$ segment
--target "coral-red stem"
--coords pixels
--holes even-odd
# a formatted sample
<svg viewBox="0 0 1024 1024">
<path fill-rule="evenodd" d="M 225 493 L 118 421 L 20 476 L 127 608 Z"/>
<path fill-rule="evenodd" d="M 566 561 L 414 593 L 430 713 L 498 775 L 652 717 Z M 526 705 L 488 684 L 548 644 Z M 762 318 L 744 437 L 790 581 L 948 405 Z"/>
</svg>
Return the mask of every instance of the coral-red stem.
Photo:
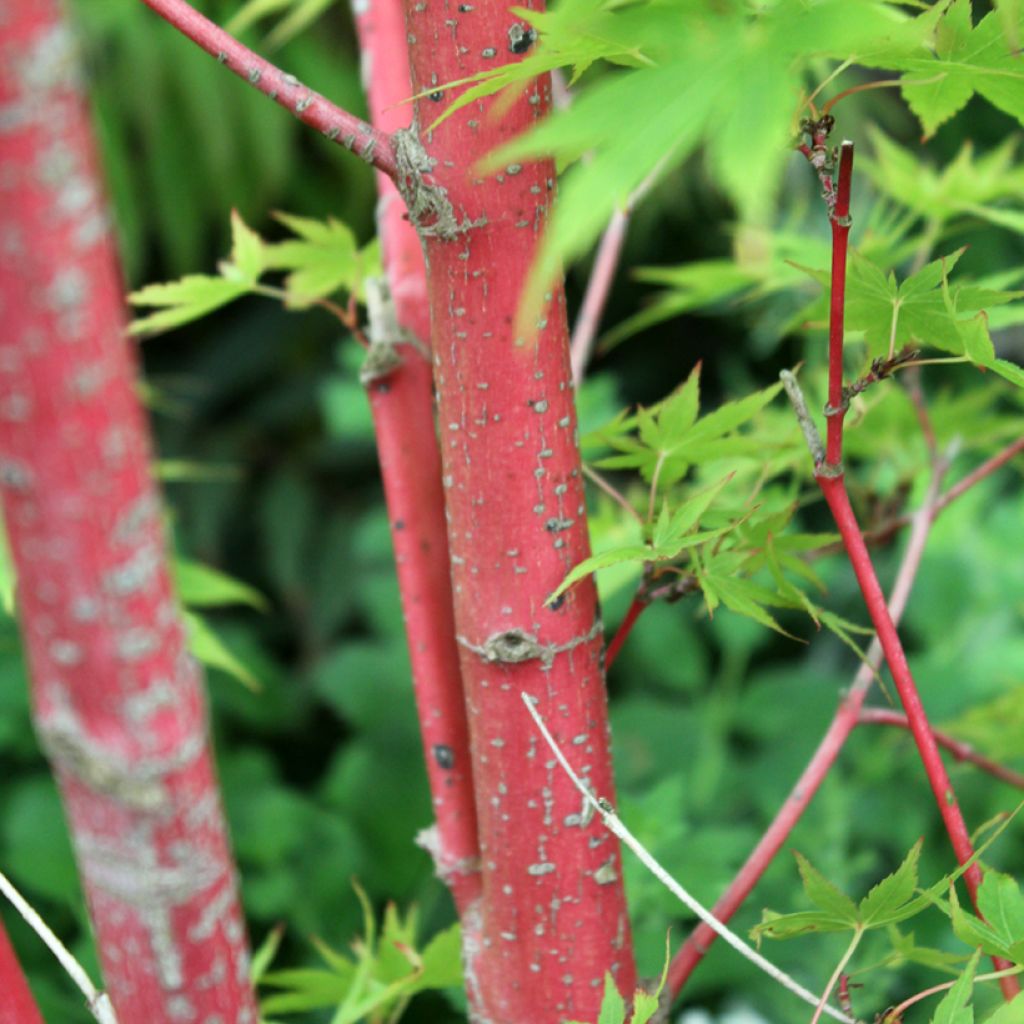
<svg viewBox="0 0 1024 1024">
<path fill-rule="evenodd" d="M 1018 788 L 1024 788 L 1024 774 L 1019 773 L 975 751 L 969 744 L 959 741 L 941 730 L 933 729 L 936 742 L 950 753 L 957 761 L 971 763 L 996 778 Z M 909 731 L 910 727 L 907 716 L 898 711 L 882 708 L 866 708 L 861 710 L 858 719 L 858 724 L 873 724 L 894 726 Z"/>
<path fill-rule="evenodd" d="M 582 304 L 573 329 L 570 348 L 574 386 L 579 387 L 590 359 L 598 329 L 618 267 L 632 210 L 628 206 L 614 211 L 601 239 Z"/>
<path fill-rule="evenodd" d="M 479 851 L 469 736 L 455 633 L 440 456 L 435 429 L 432 372 L 429 356 L 430 327 L 426 275 L 421 243 L 393 181 L 378 173 L 378 230 L 397 329 L 405 338 L 373 338 L 375 343 L 400 341 L 401 362 L 390 374 L 366 381 L 375 428 L 412 669 L 414 687 L 436 826 L 420 837 L 434 858 L 437 873 L 449 886 L 469 942 L 466 910 L 480 895 Z M 408 127 L 412 110 L 401 102 L 412 93 L 402 0 L 372 0 L 353 5 L 363 63 L 364 81 L 374 126 L 387 131 Z"/>
<path fill-rule="evenodd" d="M 831 217 L 833 245 L 832 250 L 829 333 L 829 360 L 826 461 L 831 467 L 839 467 L 842 457 L 842 432 L 846 406 L 843 390 L 843 352 L 846 272 L 850 223 L 849 210 L 854 148 L 852 142 L 844 141 L 840 148 L 838 182 Z"/>
<path fill-rule="evenodd" d="M 973 856 L 973 846 L 934 737 L 893 621 L 889 613 L 868 552 L 851 506 L 842 477 L 819 476 L 818 481 L 844 543 L 870 617 L 875 628 L 918 749 L 931 787 L 958 860 L 962 865 Z M 973 901 L 981 881 L 981 869 L 974 863 L 964 876 Z"/>
<path fill-rule="evenodd" d="M 894 623 L 888 612 L 869 553 L 848 498 L 843 477 L 818 474 L 817 479 L 838 528 L 882 648 L 940 813 L 959 863 L 965 864 L 974 854 L 972 842 L 921 700 Z M 982 878 L 981 869 L 975 861 L 963 874 L 973 905 L 978 908 L 977 894 Z M 1016 977 L 1001 978 L 1001 987 L 1007 999 L 1013 998 L 1020 990 Z M 993 957 L 997 971 L 1010 965 Z"/>
<path fill-rule="evenodd" d="M 605 655 L 605 665 L 606 671 L 610 669 L 619 652 L 632 630 L 641 613 L 648 606 L 648 602 L 637 596 L 632 601 L 614 637 L 607 647 Z"/>
<path fill-rule="evenodd" d="M 2 922 L 0 919 L 0 1024 L 45 1024 Z"/>
<path fill-rule="evenodd" d="M 339 107 L 252 51 L 183 0 L 142 0 L 155 12 L 239 77 L 292 113 L 301 121 L 354 152 L 377 169 L 393 178 L 397 172 L 394 148 L 391 138 L 355 116 Z"/>
<path fill-rule="evenodd" d="M 719 920 L 728 921 L 742 904 L 777 854 L 817 792 L 858 720 L 858 714 L 883 657 L 876 638 L 825 734 L 804 770 L 766 831 L 712 911 Z M 904 610 L 921 560 L 934 515 L 934 508 L 941 479 L 941 467 L 936 471 L 924 502 L 914 517 L 912 530 L 892 590 L 889 607 L 892 618 L 897 622 Z M 703 923 L 694 930 L 673 959 L 667 977 L 668 989 L 675 998 L 717 936 Z"/>
<path fill-rule="evenodd" d="M 972 487 L 1008 462 L 1018 454 L 1024 450 L 1024 438 L 1023 436 L 987 460 L 959 481 L 940 497 L 936 511 L 943 509 L 961 496 Z"/>
</svg>

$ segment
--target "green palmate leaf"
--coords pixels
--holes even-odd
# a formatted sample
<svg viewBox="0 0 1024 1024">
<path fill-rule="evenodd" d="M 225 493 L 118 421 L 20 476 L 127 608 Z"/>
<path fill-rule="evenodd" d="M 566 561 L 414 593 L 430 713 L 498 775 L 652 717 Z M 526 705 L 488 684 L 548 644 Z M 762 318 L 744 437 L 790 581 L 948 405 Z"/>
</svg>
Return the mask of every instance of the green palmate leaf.
<svg viewBox="0 0 1024 1024">
<path fill-rule="evenodd" d="M 1012 51 L 1020 51 L 1021 26 L 1024 21 L 1024 3 L 1020 0 L 996 0 L 995 6 L 999 16 L 1003 32 Z"/>
<path fill-rule="evenodd" d="M 783 629 L 771 614 L 766 611 L 764 605 L 765 589 L 741 578 L 706 573 L 698 575 L 698 582 L 704 595 L 710 614 L 721 603 L 730 610 L 792 639 L 798 639 Z"/>
<path fill-rule="evenodd" d="M 1010 876 L 990 869 L 985 874 L 978 893 L 978 909 L 983 918 L 1007 945 L 1011 959 L 1019 963 L 1024 961 L 1024 897 L 1016 880 Z"/>
<path fill-rule="evenodd" d="M 287 989 L 291 991 L 264 996 L 260 1003 L 263 1014 L 280 1013 L 296 1013 L 334 1006 L 343 999 L 352 980 L 336 972 L 317 968 L 299 968 L 269 972 L 261 978 L 260 983 L 267 987 Z"/>
<path fill-rule="evenodd" d="M 255 589 L 219 571 L 195 562 L 176 558 L 172 562 L 172 572 L 180 599 L 187 605 L 195 607 L 209 607 L 242 604 L 261 610 L 267 610 L 267 600 Z"/>
<path fill-rule="evenodd" d="M 916 963 L 958 975 L 967 957 L 942 950 L 916 945 L 914 933 L 902 934 L 896 925 L 888 925 L 887 932 L 893 951 L 886 961 L 896 967 L 905 962 Z"/>
<path fill-rule="evenodd" d="M 702 489 L 678 506 L 671 514 L 660 517 L 653 531 L 653 545 L 656 550 L 666 551 L 671 550 L 694 529 L 724 488 L 733 478 L 734 474 L 729 474 L 710 486 Z M 667 513 L 668 507 L 667 502 L 663 507 L 663 512 Z"/>
<path fill-rule="evenodd" d="M 945 10 L 935 29 L 935 56 L 931 58 L 914 58 L 897 63 L 906 73 L 902 76 L 904 98 L 921 121 L 927 135 L 933 134 L 939 126 L 959 111 L 976 92 L 998 108 L 1024 124 L 1024 72 L 1013 46 L 1004 33 L 1005 13 L 992 12 L 985 17 L 976 26 L 972 26 L 972 6 L 970 0 L 955 0 Z"/>
<path fill-rule="evenodd" d="M 1024 993 L 1016 996 L 1011 1002 L 1000 1005 L 993 1014 L 986 1018 L 985 1024 L 1024 1024 Z"/>
<path fill-rule="evenodd" d="M 149 285 L 128 295 L 129 301 L 138 306 L 160 307 L 160 311 L 133 321 L 129 327 L 130 333 L 139 334 L 170 329 L 199 319 L 252 291 L 251 283 L 244 281 L 206 275 L 188 275 L 176 282 Z"/>
<path fill-rule="evenodd" d="M 604 992 L 598 1019 L 598 1024 L 623 1024 L 625 1017 L 625 1003 L 615 984 L 614 979 L 610 973 L 606 973 Z"/>
<path fill-rule="evenodd" d="M 858 253 L 852 254 L 847 281 L 846 327 L 863 333 L 871 355 L 888 358 L 908 345 L 929 345 L 957 355 L 965 355 L 970 344 L 975 354 L 970 356 L 974 361 L 1016 381 L 1014 371 L 1021 369 L 995 357 L 981 310 L 1010 302 L 1021 293 L 950 284 L 948 275 L 965 250 L 961 249 L 934 261 L 900 283 L 893 273 L 886 274 L 875 264 Z M 817 278 L 822 279 L 821 271 L 808 271 Z"/>
<path fill-rule="evenodd" d="M 872 133 L 874 156 L 859 163 L 880 190 L 901 204 L 932 220 L 945 221 L 959 214 L 968 213 L 1019 231 L 1022 211 L 989 205 L 1006 200 L 1024 200 L 1024 172 L 1016 163 L 1017 140 L 1011 138 L 1001 145 L 977 155 L 970 140 L 965 141 L 955 158 L 939 171 L 924 162 L 915 154 L 875 129 Z"/>
<path fill-rule="evenodd" d="M 278 925 L 269 931 L 262 943 L 253 953 L 250 968 L 250 974 L 253 984 L 261 983 L 278 951 L 284 932 L 284 925 Z"/>
<path fill-rule="evenodd" d="M 807 896 L 820 910 L 851 927 L 855 926 L 860 921 L 857 908 L 853 901 L 827 879 L 799 852 L 795 853 L 805 892 Z"/>
<path fill-rule="evenodd" d="M 436 989 L 459 986 L 463 981 L 461 957 L 461 932 L 458 924 L 453 924 L 433 937 L 421 953 L 422 970 L 415 984 L 416 990 Z"/>
<path fill-rule="evenodd" d="M 253 691 L 258 691 L 262 688 L 259 680 L 228 648 L 207 621 L 194 613 L 185 612 L 184 617 L 189 637 L 189 646 L 192 653 L 198 660 L 208 667 L 218 669 L 231 676 Z"/>
<path fill-rule="evenodd" d="M 232 211 L 231 220 L 232 241 L 231 262 L 225 269 L 225 276 L 232 276 L 231 271 L 235 272 L 243 280 L 253 285 L 264 269 L 263 254 L 264 244 L 260 236 L 246 225 L 237 211 Z"/>
<path fill-rule="evenodd" d="M 973 1024 L 974 1019 L 973 1009 L 970 1004 L 972 998 L 974 978 L 980 954 L 975 952 L 957 981 L 938 1005 L 931 1019 L 931 1024 Z"/>
<path fill-rule="evenodd" d="M 699 384 L 701 364 L 699 362 L 691 372 L 686 382 L 671 395 L 659 404 L 657 419 L 658 433 L 654 439 L 643 438 L 652 447 L 663 447 L 673 444 L 684 436 L 697 419 L 700 402 Z"/>
<path fill-rule="evenodd" d="M 817 911 L 807 911 L 783 915 L 765 908 L 762 913 L 762 919 L 751 931 L 751 937 L 758 941 L 764 937 L 780 940 L 784 940 L 815 932 L 828 933 L 852 930 L 853 926 L 829 913 Z"/>
<path fill-rule="evenodd" d="M 859 904 L 858 913 L 860 920 L 865 927 L 877 927 L 890 923 L 893 913 L 913 898 L 916 889 L 918 864 L 923 840 L 919 840 L 911 849 L 899 868 L 872 888 Z"/>
<path fill-rule="evenodd" d="M 1012 959 L 1010 952 L 1010 944 L 997 930 L 962 908 L 954 886 L 949 887 L 949 910 L 954 934 L 968 946 L 977 947 L 988 955 Z"/>
<path fill-rule="evenodd" d="M 266 245 L 263 251 L 267 268 L 291 270 L 285 281 L 288 305 L 301 309 L 340 289 L 357 292 L 368 262 L 368 253 L 361 254 L 357 247 L 354 234 L 348 226 L 331 218 L 324 222 L 280 213 L 275 216 L 299 238 Z"/>
</svg>

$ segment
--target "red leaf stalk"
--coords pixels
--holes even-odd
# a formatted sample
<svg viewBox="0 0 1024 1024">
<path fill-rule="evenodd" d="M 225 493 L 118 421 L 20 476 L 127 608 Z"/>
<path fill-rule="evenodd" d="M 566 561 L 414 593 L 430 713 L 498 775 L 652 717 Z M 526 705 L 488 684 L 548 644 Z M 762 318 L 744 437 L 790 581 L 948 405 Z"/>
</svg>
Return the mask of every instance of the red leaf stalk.
<svg viewBox="0 0 1024 1024">
<path fill-rule="evenodd" d="M 478 941 L 466 944 L 466 973 L 482 1021 L 498 1024 L 556 1024 L 566 1019 L 596 1019 L 604 973 L 611 970 L 621 990 L 630 992 L 635 978 L 617 842 L 588 814 L 571 782 L 548 755 L 522 706 L 521 690 L 537 699 L 539 712 L 597 793 L 614 799 L 599 622 L 593 583 L 582 584 L 549 607 L 544 601 L 589 550 L 562 287 L 553 283 L 548 307 L 529 338 L 513 333 L 522 289 L 535 257 L 555 187 L 552 163 L 512 164 L 484 176 L 476 165 L 485 154 L 531 125 L 550 105 L 550 84 L 546 77 L 522 88 L 502 115 L 495 99 L 477 101 L 428 131 L 449 96 L 436 87 L 482 70 L 530 46 L 529 28 L 501 4 L 428 5 L 407 0 L 406 14 L 414 90 L 425 93 L 415 104 L 419 134 L 396 135 L 402 188 L 426 246 L 455 611 L 472 742 L 483 878 Z"/>
<path fill-rule="evenodd" d="M 246 47 L 183 0 L 143 0 L 150 8 L 239 77 L 292 113 L 300 120 L 351 151 L 379 170 L 393 176 L 396 172 L 392 139 L 359 118 L 340 108 Z"/>
<path fill-rule="evenodd" d="M 1019 773 L 977 752 L 968 744 L 958 740 L 943 731 L 935 729 L 933 733 L 939 746 L 946 750 L 958 761 L 973 764 L 994 777 L 1019 788 L 1024 788 L 1024 774 Z M 866 708 L 861 710 L 858 719 L 858 724 L 870 724 L 894 726 L 909 731 L 910 726 L 907 716 L 900 712 L 883 708 Z"/>
<path fill-rule="evenodd" d="M 728 922 L 746 899 L 790 835 L 823 782 L 858 721 L 864 700 L 882 660 L 881 647 L 876 637 L 872 642 L 865 662 L 859 667 L 851 685 L 814 753 L 773 820 L 725 892 L 711 910 L 717 919 Z M 924 502 L 913 518 L 913 526 L 890 596 L 889 613 L 896 623 L 901 618 L 920 564 L 935 513 L 942 473 L 937 469 Z M 675 999 L 716 938 L 716 932 L 701 923 L 691 934 L 672 960 L 667 977 L 668 988 Z"/>
<path fill-rule="evenodd" d="M 833 247 L 829 339 L 829 402 L 826 409 L 827 423 L 826 453 L 823 465 L 815 454 L 815 475 L 837 526 L 906 715 L 930 785 L 958 861 L 964 865 L 973 855 L 973 846 L 891 616 L 888 611 L 865 541 L 852 509 L 845 486 L 842 461 L 842 428 L 847 401 L 843 388 L 843 359 L 846 256 L 848 244 L 850 188 L 853 158 L 853 144 L 845 141 L 840 148 L 839 174 L 834 206 L 830 212 L 833 228 Z M 972 901 L 977 909 L 977 892 L 983 874 L 976 862 L 963 875 Z M 1020 989 L 1014 977 L 1005 977 L 1000 985 L 1009 999 Z M 813 449 L 813 424 L 802 421 L 802 426 Z M 993 959 L 998 970 L 1008 965 L 999 960 Z"/>
<path fill-rule="evenodd" d="M 0 919 L 0 1024 L 45 1024 L 3 924 Z"/>
<path fill-rule="evenodd" d="M 440 456 L 436 437 L 431 363 L 429 357 L 429 306 L 421 243 L 393 181 L 382 172 L 377 175 L 379 198 L 377 216 L 395 323 L 394 338 L 383 338 L 371 331 L 373 345 L 399 342 L 400 362 L 392 362 L 382 374 L 364 374 L 373 415 L 396 562 L 436 827 L 422 836 L 461 913 L 480 895 L 479 854 L 468 728 L 455 635 Z M 411 93 L 404 15 L 401 0 L 371 0 L 354 6 L 363 59 L 364 81 L 374 125 L 385 132 L 407 127 L 412 110 L 402 103 Z"/>
<path fill-rule="evenodd" d="M 149 473 L 150 445 L 135 389 L 135 360 L 123 333 L 122 289 L 100 189 L 72 41 L 54 0 L 8 0 L 0 49 L 0 167 L 0 236 L 0 302 L 6 326 L 0 349 L 0 477 L 4 514 L 19 579 L 19 615 L 30 668 L 35 726 L 54 766 L 67 813 L 111 1000 L 123 1022 L 216 1019 L 256 1022 L 257 1012 L 249 982 L 245 934 L 207 738 L 206 709 L 200 673 L 190 655 L 168 576 L 159 500 Z"/>
<path fill-rule="evenodd" d="M 900 639 L 886 605 L 879 582 L 851 506 L 843 476 L 828 476 L 819 474 L 817 480 L 842 538 L 868 612 L 881 644 L 912 735 L 958 862 L 964 865 L 975 853 L 968 828 L 958 804 L 923 704 L 906 659 Z M 978 906 L 978 889 L 981 884 L 981 869 L 975 861 L 963 875 L 976 910 Z M 1021 991 L 1017 978 L 1005 977 L 998 982 L 1008 1000 Z M 999 972 L 1010 965 L 993 956 L 994 968 Z"/>
<path fill-rule="evenodd" d="M 958 860 L 963 865 L 973 854 L 973 846 L 914 681 L 894 624 L 889 614 L 868 552 L 847 495 L 843 478 L 819 476 L 818 481 L 843 540 L 872 622 L 875 628 L 918 749 L 932 790 Z M 981 881 L 981 870 L 975 862 L 966 872 L 964 877 L 973 902 Z"/>
<path fill-rule="evenodd" d="M 648 605 L 648 602 L 638 597 L 634 597 L 618 630 L 612 640 L 607 647 L 605 661 L 606 670 L 610 669 L 618 654 L 631 632 L 640 615 Z"/>
<path fill-rule="evenodd" d="M 845 140 L 840 146 L 838 180 L 835 193 L 835 204 L 831 211 L 832 239 L 832 256 L 829 331 L 829 364 L 826 451 L 826 461 L 829 466 L 839 467 L 842 459 L 842 432 L 847 403 L 843 390 L 843 357 L 846 273 L 850 220 L 849 211 L 854 150 L 853 143 Z"/>
</svg>

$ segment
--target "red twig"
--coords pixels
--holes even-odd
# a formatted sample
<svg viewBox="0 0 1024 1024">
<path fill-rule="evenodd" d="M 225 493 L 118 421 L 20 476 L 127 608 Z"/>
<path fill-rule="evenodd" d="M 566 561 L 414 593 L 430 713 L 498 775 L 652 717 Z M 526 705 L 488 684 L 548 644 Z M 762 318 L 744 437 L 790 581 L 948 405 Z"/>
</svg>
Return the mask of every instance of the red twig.
<svg viewBox="0 0 1024 1024">
<path fill-rule="evenodd" d="M 615 210 L 601 239 L 582 304 L 573 329 L 570 348 L 573 380 L 576 387 L 580 385 L 591 356 L 598 329 L 618 266 L 631 214 L 631 204 Z"/>
<path fill-rule="evenodd" d="M 851 181 L 854 149 L 852 142 L 844 141 L 840 148 L 838 181 L 835 193 L 835 205 L 831 212 L 832 236 L 833 240 L 832 253 L 829 333 L 829 364 L 826 451 L 826 461 L 829 466 L 839 467 L 842 457 L 842 432 L 847 403 L 843 390 L 843 355 L 846 271 L 850 222 L 849 214 Z"/>
<path fill-rule="evenodd" d="M 392 179 L 378 173 L 378 227 L 390 297 L 369 288 L 372 342 L 367 367 L 379 351 L 392 352 L 393 358 L 377 371 L 362 373 L 373 416 L 411 662 L 415 696 L 436 825 L 421 836 L 455 901 L 469 942 L 472 923 L 466 912 L 480 892 L 480 866 L 469 735 L 455 633 L 440 456 L 435 430 L 432 374 L 429 356 L 430 330 L 429 304 L 422 246 Z M 412 111 L 401 102 L 412 93 L 402 0 L 371 0 L 356 7 L 355 17 L 371 114 L 376 127 L 389 131 L 407 127 Z"/>
<path fill-rule="evenodd" d="M 605 666 L 606 670 L 610 669 L 625 641 L 628 637 L 641 613 L 648 606 L 648 602 L 637 595 L 629 607 L 617 632 L 607 647 L 605 655 Z"/>
<path fill-rule="evenodd" d="M 958 740 L 941 730 L 933 729 L 936 742 L 950 753 L 957 761 L 971 763 L 998 779 L 1019 788 L 1024 788 L 1024 775 L 1006 767 L 975 751 L 971 745 Z M 859 714 L 858 724 L 890 725 L 910 731 L 909 719 L 903 713 L 893 710 L 881 708 L 863 708 Z"/>
<path fill-rule="evenodd" d="M 973 471 L 968 474 L 941 496 L 936 511 L 942 510 L 976 484 L 1007 463 L 1024 449 L 1024 438 L 1023 436 L 983 463 Z"/>
<path fill-rule="evenodd" d="M 843 390 L 843 325 L 849 218 L 849 200 L 853 153 L 852 143 L 845 142 L 841 145 L 839 172 L 835 203 L 830 211 L 833 227 L 833 244 L 829 344 L 829 403 L 826 412 L 828 430 L 824 463 L 819 460 L 820 445 L 810 444 L 818 483 L 838 529 L 888 665 L 931 788 L 958 861 L 964 865 L 974 854 L 972 842 L 911 672 L 897 631 L 890 615 L 869 554 L 846 491 L 842 463 L 842 428 L 846 402 Z M 975 908 L 982 875 L 980 867 L 974 862 L 963 876 Z M 1000 983 L 1008 999 L 1020 991 L 1016 980 L 1008 977 Z M 809 441 L 815 431 L 805 410 L 800 422 Z M 791 375 L 786 384 L 792 398 L 796 386 Z M 997 970 L 1008 966 L 995 958 Z M 799 412 L 802 401 L 796 403 Z"/>
<path fill-rule="evenodd" d="M 712 911 L 719 920 L 728 921 L 742 904 L 783 845 L 816 793 L 858 720 L 858 715 L 868 690 L 881 662 L 881 648 L 876 638 L 825 734 L 804 770 L 761 839 Z M 938 465 L 925 501 L 914 517 L 912 530 L 892 590 L 889 607 L 893 619 L 898 621 L 902 614 L 921 560 L 931 525 L 943 468 Z M 674 999 L 717 936 L 708 926 L 699 925 L 675 955 L 669 969 L 667 983 Z"/>
<path fill-rule="evenodd" d="M 183 0 L 143 0 L 150 8 L 239 77 L 292 113 L 301 121 L 354 152 L 377 169 L 393 178 L 398 173 L 391 137 L 334 104 L 252 51 Z"/>
<path fill-rule="evenodd" d="M 871 619 L 877 633 L 897 691 L 904 708 L 931 787 L 959 862 L 964 863 L 974 854 L 968 831 L 940 755 L 895 627 L 886 607 L 884 598 L 847 494 L 843 477 L 818 475 L 818 482 L 841 535 Z M 964 876 L 973 901 L 981 881 L 981 869 L 974 863 Z"/>
</svg>

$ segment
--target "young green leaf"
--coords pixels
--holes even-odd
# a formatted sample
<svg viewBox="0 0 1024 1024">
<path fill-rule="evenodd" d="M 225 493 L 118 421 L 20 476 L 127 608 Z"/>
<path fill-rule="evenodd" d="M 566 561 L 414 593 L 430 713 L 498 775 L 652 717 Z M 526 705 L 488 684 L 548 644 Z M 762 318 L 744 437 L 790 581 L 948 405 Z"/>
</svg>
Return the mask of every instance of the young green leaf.
<svg viewBox="0 0 1024 1024">
<path fill-rule="evenodd" d="M 285 281 L 288 305 L 302 309 L 340 289 L 355 292 L 364 273 L 363 264 L 353 232 L 347 225 L 332 218 L 323 221 L 280 213 L 275 217 L 299 237 L 266 245 L 264 251 L 265 266 L 270 269 L 286 269 L 291 271 Z"/>
<path fill-rule="evenodd" d="M 172 561 L 172 572 L 179 596 L 184 604 L 194 607 L 213 607 L 237 604 L 244 604 L 259 610 L 267 610 L 267 601 L 257 590 L 219 571 L 196 562 L 178 558 Z"/>
<path fill-rule="evenodd" d="M 980 956 L 980 952 L 975 952 L 957 981 L 940 1002 L 931 1020 L 931 1024 L 973 1024 L 974 1019 L 973 1009 L 970 1004 L 972 998 L 974 977 Z"/>
<path fill-rule="evenodd" d="M 911 58 L 898 64 L 906 71 L 902 78 L 904 99 L 921 121 L 927 136 L 934 134 L 938 127 L 964 107 L 975 92 L 1024 124 L 1024 71 L 1004 36 L 1000 15 L 996 12 L 990 13 L 972 28 L 971 0 L 954 0 L 945 10 L 936 29 L 935 58 Z"/>
<path fill-rule="evenodd" d="M 623 1024 L 625 1017 L 625 1003 L 617 988 L 613 977 L 610 972 L 605 974 L 605 984 L 603 997 L 598 1019 L 598 1024 Z"/>
<path fill-rule="evenodd" d="M 260 236 L 246 225 L 237 211 L 233 210 L 231 216 L 232 246 L 230 264 L 223 268 L 222 275 L 226 277 L 234 277 L 233 271 L 250 284 L 254 284 L 264 269 L 263 256 L 264 244 Z"/>
<path fill-rule="evenodd" d="M 129 329 L 133 335 L 165 330 L 185 324 L 201 318 L 252 291 L 250 282 L 207 275 L 188 275 L 176 282 L 152 284 L 129 294 L 128 299 L 133 305 L 158 307 L 160 311 L 135 320 L 130 324 Z"/>
<path fill-rule="evenodd" d="M 984 1024 L 1024 1024 L 1024 993 L 1017 995 L 1011 1002 L 1001 1004 L 986 1020 Z"/>
<path fill-rule="evenodd" d="M 257 678 L 228 648 L 207 621 L 194 613 L 184 611 L 183 616 L 186 624 L 191 652 L 198 660 L 208 667 L 218 669 L 233 677 L 249 689 L 257 693 L 262 687 Z"/>
<path fill-rule="evenodd" d="M 838 921 L 852 927 L 858 924 L 859 918 L 857 908 L 853 901 L 826 878 L 799 852 L 795 853 L 806 896 L 821 910 L 834 917 Z"/>
<path fill-rule="evenodd" d="M 923 840 L 919 840 L 911 849 L 905 859 L 897 870 L 875 885 L 861 901 L 858 907 L 858 913 L 861 921 L 865 927 L 878 927 L 889 922 L 893 912 L 907 903 L 914 895 L 917 884 L 917 870 Z"/>
</svg>

